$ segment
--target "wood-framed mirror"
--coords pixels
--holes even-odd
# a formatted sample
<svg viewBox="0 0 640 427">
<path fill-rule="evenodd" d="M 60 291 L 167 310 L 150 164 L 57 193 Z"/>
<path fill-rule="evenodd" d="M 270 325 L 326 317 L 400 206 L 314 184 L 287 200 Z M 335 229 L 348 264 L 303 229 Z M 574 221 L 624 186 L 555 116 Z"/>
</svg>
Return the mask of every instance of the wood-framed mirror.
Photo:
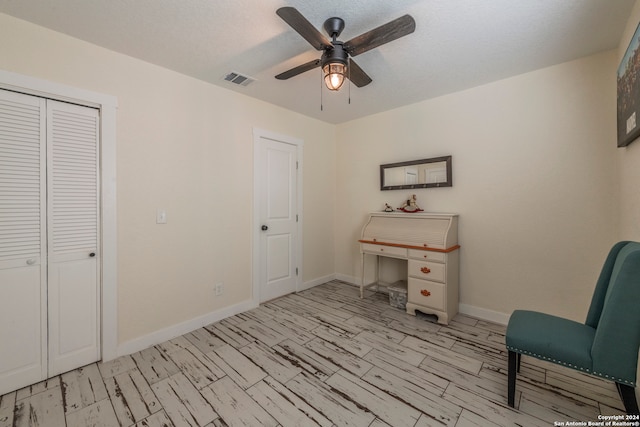
<svg viewBox="0 0 640 427">
<path fill-rule="evenodd" d="M 440 157 L 385 164 L 380 165 L 380 176 L 381 190 L 415 189 L 419 188 L 452 187 L 452 156 L 443 156 Z"/>
</svg>

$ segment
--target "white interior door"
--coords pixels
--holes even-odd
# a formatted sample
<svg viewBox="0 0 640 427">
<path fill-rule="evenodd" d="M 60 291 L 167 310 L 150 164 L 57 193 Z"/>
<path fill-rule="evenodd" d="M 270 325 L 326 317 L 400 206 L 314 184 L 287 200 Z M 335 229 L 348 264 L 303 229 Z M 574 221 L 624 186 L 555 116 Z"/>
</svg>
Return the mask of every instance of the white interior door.
<svg viewBox="0 0 640 427">
<path fill-rule="evenodd" d="M 47 100 L 48 181 L 48 261 L 49 375 L 53 376 L 99 360 L 100 348 L 99 310 L 100 306 L 99 291 L 99 207 L 98 158 L 99 116 L 96 109 Z"/>
<path fill-rule="evenodd" d="M 299 149 L 297 144 L 288 142 L 284 138 L 265 134 L 256 135 L 255 157 L 256 189 L 256 214 L 260 229 L 256 231 L 259 235 L 259 301 L 263 302 L 295 291 L 299 278 L 299 250 L 298 175 L 298 159 Z"/>
<path fill-rule="evenodd" d="M 0 90 L 0 394 L 37 382 L 46 378 L 46 265 L 46 236 L 42 229 L 45 219 L 45 136 L 45 101 L 39 98 Z"/>
</svg>

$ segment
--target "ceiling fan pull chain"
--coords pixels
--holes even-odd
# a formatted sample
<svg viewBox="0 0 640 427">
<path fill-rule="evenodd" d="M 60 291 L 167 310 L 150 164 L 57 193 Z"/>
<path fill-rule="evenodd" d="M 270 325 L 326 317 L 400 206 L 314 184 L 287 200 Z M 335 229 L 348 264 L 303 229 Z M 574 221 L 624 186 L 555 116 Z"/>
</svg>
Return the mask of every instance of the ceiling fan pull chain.
<svg viewBox="0 0 640 427">
<path fill-rule="evenodd" d="M 351 100 L 351 67 L 349 63 L 348 72 L 349 76 L 348 77 L 348 103 L 350 106 Z"/>
<path fill-rule="evenodd" d="M 323 83 L 323 73 L 321 68 L 320 70 L 320 110 L 323 111 L 323 89 L 322 91 Z"/>
</svg>

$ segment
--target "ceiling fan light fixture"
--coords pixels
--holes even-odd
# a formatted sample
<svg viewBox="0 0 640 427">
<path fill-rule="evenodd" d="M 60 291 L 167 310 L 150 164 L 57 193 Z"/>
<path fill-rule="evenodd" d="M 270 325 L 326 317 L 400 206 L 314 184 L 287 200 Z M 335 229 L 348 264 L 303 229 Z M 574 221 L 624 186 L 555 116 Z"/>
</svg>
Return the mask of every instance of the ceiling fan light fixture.
<svg viewBox="0 0 640 427">
<path fill-rule="evenodd" d="M 344 82 L 346 75 L 347 69 L 346 65 L 340 62 L 331 62 L 333 63 L 328 63 L 323 66 L 324 80 L 326 86 L 329 90 L 336 91 L 340 89 Z"/>
<path fill-rule="evenodd" d="M 334 40 L 331 48 L 326 49 L 322 57 L 321 62 L 325 85 L 329 90 L 336 91 L 342 86 L 347 75 L 348 53 L 344 49 L 342 43 Z"/>
</svg>

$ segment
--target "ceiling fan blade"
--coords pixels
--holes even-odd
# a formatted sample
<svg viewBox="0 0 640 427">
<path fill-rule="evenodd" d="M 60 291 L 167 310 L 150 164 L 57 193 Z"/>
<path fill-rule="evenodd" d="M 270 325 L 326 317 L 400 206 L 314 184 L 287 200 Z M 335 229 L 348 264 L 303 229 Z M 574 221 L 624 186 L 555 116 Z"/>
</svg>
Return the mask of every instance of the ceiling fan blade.
<svg viewBox="0 0 640 427">
<path fill-rule="evenodd" d="M 282 19 L 306 40 L 317 50 L 322 50 L 326 47 L 331 47 L 331 42 L 321 33 L 296 9 L 292 7 L 281 7 L 275 13 L 282 18 Z"/>
<path fill-rule="evenodd" d="M 298 66 L 291 69 L 275 76 L 275 78 L 281 80 L 285 80 L 320 66 L 320 62 L 319 58 L 309 62 Z"/>
<path fill-rule="evenodd" d="M 372 30 L 354 38 L 344 43 L 344 47 L 351 56 L 355 56 L 414 32 L 415 28 L 415 20 L 409 15 L 405 15 L 378 27 Z"/>
<path fill-rule="evenodd" d="M 373 81 L 352 59 L 349 59 L 349 77 L 352 82 L 358 87 L 362 87 L 367 85 Z"/>
</svg>

